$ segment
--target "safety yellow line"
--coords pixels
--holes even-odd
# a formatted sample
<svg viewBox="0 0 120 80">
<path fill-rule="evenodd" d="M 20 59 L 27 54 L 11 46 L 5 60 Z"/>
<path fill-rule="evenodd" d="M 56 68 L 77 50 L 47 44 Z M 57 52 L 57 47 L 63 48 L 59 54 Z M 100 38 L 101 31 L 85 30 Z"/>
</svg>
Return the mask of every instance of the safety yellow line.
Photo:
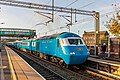
<svg viewBox="0 0 120 80">
<path fill-rule="evenodd" d="M 9 62 L 10 68 L 11 74 L 12 72 L 11 79 L 13 80 L 17 80 L 13 67 L 11 59 L 9 54 L 5 46 L 5 50 L 6 49 Z"/>
</svg>

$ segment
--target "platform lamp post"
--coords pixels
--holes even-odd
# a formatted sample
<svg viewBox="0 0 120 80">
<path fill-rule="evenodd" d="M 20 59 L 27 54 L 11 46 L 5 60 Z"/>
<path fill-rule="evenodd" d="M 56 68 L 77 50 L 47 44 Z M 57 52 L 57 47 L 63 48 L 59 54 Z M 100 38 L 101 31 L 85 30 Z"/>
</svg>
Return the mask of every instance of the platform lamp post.
<svg viewBox="0 0 120 80">
<path fill-rule="evenodd" d="M 110 35 L 107 35 L 107 39 L 108 47 L 108 57 L 110 57 Z"/>
<path fill-rule="evenodd" d="M 7 66 L 3 66 L 2 64 L 0 66 L 1 72 L 2 75 L 3 73 L 3 69 L 7 68 Z M 0 31 L 0 53 L 1 51 L 2 46 L 1 39 L 1 29 Z M 0 54 L 0 63 L 3 63 L 2 62 L 1 53 Z M 4 80 L 4 78 L 5 77 L 1 76 L 0 80 Z M 0 24 L 6 24 L 3 22 L 1 23 Z"/>
<path fill-rule="evenodd" d="M 95 42 L 94 51 L 95 49 L 94 54 L 95 56 L 98 55 L 97 50 L 98 46 L 97 41 L 97 36 L 96 36 L 98 33 L 98 31 L 95 31 Z"/>
<path fill-rule="evenodd" d="M 1 51 L 2 46 L 1 39 L 1 35 L 2 35 L 0 30 L 0 53 Z M 0 24 L 6 24 L 3 22 L 1 23 Z"/>
</svg>

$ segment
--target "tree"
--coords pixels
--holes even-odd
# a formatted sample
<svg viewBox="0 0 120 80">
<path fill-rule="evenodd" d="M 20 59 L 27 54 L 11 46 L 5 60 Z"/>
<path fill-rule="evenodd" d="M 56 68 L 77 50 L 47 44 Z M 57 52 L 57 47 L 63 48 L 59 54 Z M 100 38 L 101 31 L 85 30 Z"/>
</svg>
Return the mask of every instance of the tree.
<svg viewBox="0 0 120 80">
<path fill-rule="evenodd" d="M 119 11 L 116 15 L 107 22 L 107 27 L 112 34 L 119 38 L 120 38 L 120 16 Z"/>
</svg>

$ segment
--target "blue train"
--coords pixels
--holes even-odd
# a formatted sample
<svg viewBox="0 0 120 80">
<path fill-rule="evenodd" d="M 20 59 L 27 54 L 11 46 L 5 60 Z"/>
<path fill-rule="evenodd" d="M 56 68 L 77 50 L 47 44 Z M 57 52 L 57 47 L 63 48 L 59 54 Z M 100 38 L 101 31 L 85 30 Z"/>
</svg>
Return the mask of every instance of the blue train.
<svg viewBox="0 0 120 80">
<path fill-rule="evenodd" d="M 30 51 L 35 54 L 36 54 L 42 58 L 51 59 L 49 58 L 56 60 L 57 60 L 57 62 L 63 61 L 65 64 L 70 65 L 74 65 L 81 64 L 85 62 L 89 55 L 89 52 L 86 45 L 85 44 L 82 38 L 76 34 L 67 32 L 62 32 L 64 33 L 54 34 L 49 36 L 45 36 L 38 39 L 33 39 L 18 41 L 13 43 L 12 45 L 17 48 L 21 49 L 25 51 Z"/>
</svg>

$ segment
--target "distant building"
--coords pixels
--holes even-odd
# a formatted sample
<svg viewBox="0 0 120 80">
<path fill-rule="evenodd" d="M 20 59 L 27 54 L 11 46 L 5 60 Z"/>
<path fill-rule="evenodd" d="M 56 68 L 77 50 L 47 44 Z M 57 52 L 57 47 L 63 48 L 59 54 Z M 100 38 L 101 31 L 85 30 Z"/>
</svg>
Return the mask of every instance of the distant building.
<svg viewBox="0 0 120 80">
<path fill-rule="evenodd" d="M 95 42 L 95 32 L 88 32 L 84 31 L 83 38 L 90 51 L 91 54 L 94 54 L 94 50 Z M 108 41 L 109 33 L 106 31 L 100 31 L 100 39 L 99 44 L 106 43 L 108 46 Z"/>
<path fill-rule="evenodd" d="M 83 38 L 87 46 L 94 46 L 95 44 L 95 32 L 88 32 L 84 31 Z M 100 31 L 100 44 L 105 42 L 107 44 L 108 43 L 108 39 L 109 33 L 106 31 Z"/>
</svg>

